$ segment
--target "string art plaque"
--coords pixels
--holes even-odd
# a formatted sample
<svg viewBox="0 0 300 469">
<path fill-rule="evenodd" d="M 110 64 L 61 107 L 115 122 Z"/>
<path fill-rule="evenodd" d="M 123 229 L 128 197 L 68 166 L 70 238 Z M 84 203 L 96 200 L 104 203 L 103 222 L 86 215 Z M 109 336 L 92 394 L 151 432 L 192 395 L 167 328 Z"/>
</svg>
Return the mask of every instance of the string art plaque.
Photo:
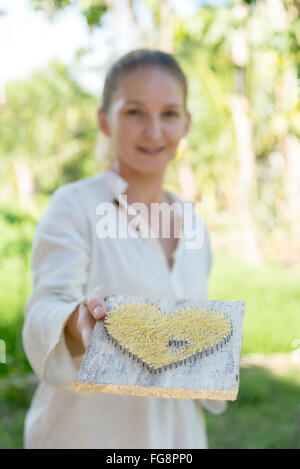
<svg viewBox="0 0 300 469">
<path fill-rule="evenodd" d="M 180 398 L 235 400 L 237 396 L 239 383 L 239 369 L 242 340 L 244 301 L 220 301 L 134 297 L 112 295 L 107 298 L 107 313 L 105 319 L 96 323 L 91 340 L 84 356 L 75 384 L 78 390 L 144 396 Z"/>
</svg>

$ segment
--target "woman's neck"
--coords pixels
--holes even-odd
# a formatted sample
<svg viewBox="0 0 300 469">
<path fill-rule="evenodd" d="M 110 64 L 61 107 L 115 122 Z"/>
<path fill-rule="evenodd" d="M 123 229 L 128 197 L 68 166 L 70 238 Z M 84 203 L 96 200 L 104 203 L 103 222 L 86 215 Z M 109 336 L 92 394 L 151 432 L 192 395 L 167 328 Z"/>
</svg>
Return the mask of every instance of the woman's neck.
<svg viewBox="0 0 300 469">
<path fill-rule="evenodd" d="M 165 202 L 167 199 L 163 187 L 164 173 L 142 174 L 127 167 L 119 165 L 117 161 L 116 161 L 111 169 L 121 176 L 124 179 L 128 182 L 128 187 L 125 193 L 127 196 L 127 200 L 129 204 L 136 202 L 143 203 L 149 207 L 151 203 L 160 202 Z"/>
</svg>

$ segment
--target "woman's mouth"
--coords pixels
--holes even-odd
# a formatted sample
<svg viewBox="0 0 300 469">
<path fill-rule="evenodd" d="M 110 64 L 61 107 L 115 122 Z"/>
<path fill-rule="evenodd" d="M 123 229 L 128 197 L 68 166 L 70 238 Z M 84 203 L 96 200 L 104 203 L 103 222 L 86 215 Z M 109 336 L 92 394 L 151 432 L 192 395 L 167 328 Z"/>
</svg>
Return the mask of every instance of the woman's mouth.
<svg viewBox="0 0 300 469">
<path fill-rule="evenodd" d="M 164 150 L 165 147 L 161 147 L 152 149 L 139 146 L 136 148 L 143 153 L 145 154 L 152 155 L 156 155 L 160 153 Z"/>
</svg>

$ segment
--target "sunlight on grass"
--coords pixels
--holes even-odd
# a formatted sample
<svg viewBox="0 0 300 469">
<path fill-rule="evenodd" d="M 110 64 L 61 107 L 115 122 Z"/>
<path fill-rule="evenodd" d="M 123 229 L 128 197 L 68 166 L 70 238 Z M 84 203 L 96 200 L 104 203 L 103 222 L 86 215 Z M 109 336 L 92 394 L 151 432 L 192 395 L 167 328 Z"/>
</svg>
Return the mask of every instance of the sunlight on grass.
<svg viewBox="0 0 300 469">
<path fill-rule="evenodd" d="M 223 300 L 245 300 L 245 313 L 243 347 L 243 353 L 291 352 L 291 344 L 293 340 L 300 339 L 300 316 L 299 312 L 300 298 L 300 273 L 274 266 L 265 266 L 258 268 L 250 266 L 238 259 L 225 255 L 215 255 L 209 286 L 209 298 Z"/>
</svg>

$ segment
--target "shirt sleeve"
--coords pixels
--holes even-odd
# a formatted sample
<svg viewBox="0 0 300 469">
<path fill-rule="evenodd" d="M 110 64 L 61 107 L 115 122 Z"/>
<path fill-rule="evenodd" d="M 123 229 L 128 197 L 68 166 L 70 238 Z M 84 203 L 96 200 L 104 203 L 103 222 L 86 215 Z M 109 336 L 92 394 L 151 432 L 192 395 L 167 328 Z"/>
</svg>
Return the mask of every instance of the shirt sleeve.
<svg viewBox="0 0 300 469">
<path fill-rule="evenodd" d="M 228 404 L 227 401 L 221 400 L 200 400 L 199 402 L 202 406 L 203 407 L 210 412 L 215 415 L 219 415 L 225 412 L 227 408 Z"/>
<path fill-rule="evenodd" d="M 78 361 L 73 359 L 66 345 L 64 334 L 64 328 L 68 319 L 78 304 L 86 295 L 87 276 L 89 261 L 89 236 L 87 216 L 77 199 L 74 190 L 64 185 L 56 191 L 52 197 L 47 211 L 38 224 L 32 249 L 32 273 L 33 289 L 25 308 L 25 318 L 23 330 L 23 343 L 26 354 L 31 365 L 38 377 L 53 385 L 60 385 L 67 388 L 69 383 L 74 381 L 78 370 Z"/>
<path fill-rule="evenodd" d="M 206 262 L 207 280 L 209 276 L 211 271 L 213 260 L 213 256 L 211 246 L 210 235 L 208 230 L 205 223 L 204 226 L 205 239 L 206 247 L 206 255 L 205 253 L 206 258 Z"/>
</svg>

